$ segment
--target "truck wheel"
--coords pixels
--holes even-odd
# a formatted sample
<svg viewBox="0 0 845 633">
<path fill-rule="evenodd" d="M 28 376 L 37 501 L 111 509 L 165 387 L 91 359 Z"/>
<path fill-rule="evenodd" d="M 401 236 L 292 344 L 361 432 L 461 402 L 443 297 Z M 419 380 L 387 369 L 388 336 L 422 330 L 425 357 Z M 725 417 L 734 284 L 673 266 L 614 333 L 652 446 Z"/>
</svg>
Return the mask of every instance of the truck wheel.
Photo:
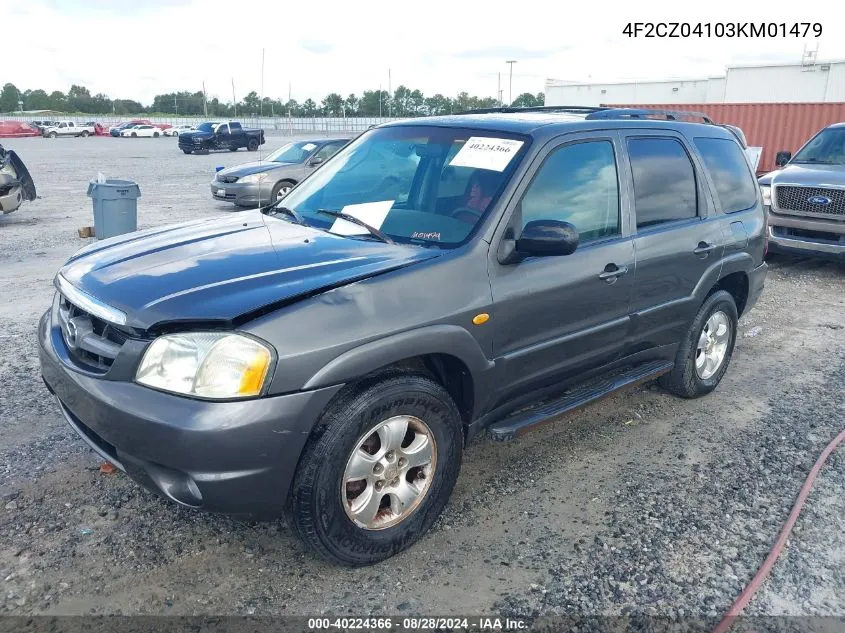
<svg viewBox="0 0 845 633">
<path fill-rule="evenodd" d="M 83 138 L 87 138 L 89 136 L 89 132 L 86 130 L 85 130 L 81 133 L 81 137 Z"/>
<path fill-rule="evenodd" d="M 271 204 L 280 200 L 296 185 L 292 181 L 286 180 L 282 180 L 274 185 L 271 194 Z"/>
<path fill-rule="evenodd" d="M 738 317 L 736 305 L 732 295 L 726 291 L 720 290 L 708 297 L 699 310 L 677 352 L 673 370 L 659 379 L 661 385 L 672 393 L 685 398 L 695 398 L 708 394 L 716 388 L 726 371 L 732 356 L 736 338 Z"/>
<path fill-rule="evenodd" d="M 247 147 L 248 151 L 257 151 L 259 144 L 258 140 L 253 138 L 248 141 Z"/>
<path fill-rule="evenodd" d="M 186 154 L 191 154 L 192 152 L 192 150 L 188 149 L 183 149 L 182 151 Z"/>
<path fill-rule="evenodd" d="M 57 134 L 56 132 L 52 132 L 48 134 L 49 139 L 50 138 L 53 139 L 57 138 Z"/>
<path fill-rule="evenodd" d="M 381 378 L 376 377 L 346 388 L 324 412 L 305 448 L 294 479 L 286 511 L 287 520 L 311 550 L 329 561 L 351 566 L 363 566 L 389 558 L 408 547 L 423 535 L 443 510 L 453 489 L 461 465 L 463 434 L 459 413 L 448 392 L 427 376 L 407 373 L 394 373 Z"/>
</svg>

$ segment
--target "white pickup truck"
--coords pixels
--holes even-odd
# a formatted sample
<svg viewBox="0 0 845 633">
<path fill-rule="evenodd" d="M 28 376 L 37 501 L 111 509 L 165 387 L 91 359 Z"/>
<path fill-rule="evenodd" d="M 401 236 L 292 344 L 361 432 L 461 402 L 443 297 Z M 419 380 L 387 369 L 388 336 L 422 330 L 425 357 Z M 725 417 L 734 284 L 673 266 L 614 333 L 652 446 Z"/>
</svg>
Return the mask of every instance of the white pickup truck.
<svg viewBox="0 0 845 633">
<path fill-rule="evenodd" d="M 61 121 L 54 125 L 43 129 L 41 134 L 48 138 L 56 138 L 60 136 L 64 136 L 87 137 L 95 134 L 95 130 L 94 126 L 79 125 L 71 121 Z"/>
</svg>

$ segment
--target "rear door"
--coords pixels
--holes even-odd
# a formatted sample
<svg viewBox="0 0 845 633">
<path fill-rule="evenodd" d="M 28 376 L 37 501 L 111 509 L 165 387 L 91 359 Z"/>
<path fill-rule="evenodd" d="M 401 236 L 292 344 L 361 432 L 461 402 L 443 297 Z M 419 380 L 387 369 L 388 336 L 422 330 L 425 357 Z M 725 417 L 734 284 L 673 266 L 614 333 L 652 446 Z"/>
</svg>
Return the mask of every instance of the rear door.
<svg viewBox="0 0 845 633">
<path fill-rule="evenodd" d="M 508 226 L 516 238 L 528 221 L 543 219 L 571 222 L 579 230 L 579 245 L 575 252 L 566 256 L 529 257 L 515 264 L 499 264 L 495 246 L 491 248 L 490 273 L 494 305 L 494 355 L 501 372 L 502 388 L 497 398 L 500 402 L 555 383 L 569 376 L 614 360 L 620 355 L 628 328 L 628 315 L 635 272 L 634 252 L 629 225 L 630 209 L 624 195 L 618 160 L 621 150 L 621 138 L 616 132 L 594 132 L 566 136 L 548 145 L 536 160 L 539 165 L 528 183 L 518 191 Z"/>
<path fill-rule="evenodd" d="M 634 203 L 634 244 L 637 273 L 631 306 L 632 326 L 632 345 L 638 350 L 677 343 L 686 331 L 699 306 L 696 291 L 702 279 L 717 275 L 720 266 L 725 240 L 719 218 L 716 214 L 702 168 L 682 135 L 670 130 L 632 130 L 623 132 L 631 190 L 630 196 Z"/>
</svg>

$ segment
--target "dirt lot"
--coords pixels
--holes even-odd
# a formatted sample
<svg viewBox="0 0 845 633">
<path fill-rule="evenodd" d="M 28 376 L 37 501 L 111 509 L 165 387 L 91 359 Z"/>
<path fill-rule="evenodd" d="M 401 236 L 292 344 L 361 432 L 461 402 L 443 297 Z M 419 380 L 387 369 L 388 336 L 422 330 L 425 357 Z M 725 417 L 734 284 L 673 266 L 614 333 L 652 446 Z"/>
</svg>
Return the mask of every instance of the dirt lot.
<svg viewBox="0 0 845 633">
<path fill-rule="evenodd" d="M 0 542 L 0 614 L 444 614 L 644 614 L 716 616 L 724 611 L 761 564 L 818 453 L 845 423 L 845 266 L 806 260 L 773 259 L 764 296 L 743 320 L 732 364 L 718 391 L 698 401 L 679 400 L 651 385 L 616 396 L 511 444 L 498 445 L 482 439 L 469 447 L 454 498 L 432 532 L 410 550 L 379 566 L 355 570 L 334 568 L 310 558 L 282 523 L 248 524 L 183 509 L 154 497 L 120 474 L 100 475 L 98 460 L 64 422 L 40 379 L 34 337 L 37 319 L 52 299 L 51 277 L 66 258 L 85 243 L 75 229 L 93 223 L 86 183 L 99 172 L 140 183 L 139 222 L 141 227 L 233 212 L 232 206 L 211 200 L 208 185 L 215 166 L 253 160 L 253 153 L 183 156 L 172 139 L 32 139 L 4 140 L 6 147 L 19 151 L 35 179 L 41 199 L 0 220 Z M 786 552 L 749 611 L 756 614 L 845 615 L 845 446 L 825 468 Z M 275 148 L 282 139 L 271 138 L 265 151 Z"/>
</svg>

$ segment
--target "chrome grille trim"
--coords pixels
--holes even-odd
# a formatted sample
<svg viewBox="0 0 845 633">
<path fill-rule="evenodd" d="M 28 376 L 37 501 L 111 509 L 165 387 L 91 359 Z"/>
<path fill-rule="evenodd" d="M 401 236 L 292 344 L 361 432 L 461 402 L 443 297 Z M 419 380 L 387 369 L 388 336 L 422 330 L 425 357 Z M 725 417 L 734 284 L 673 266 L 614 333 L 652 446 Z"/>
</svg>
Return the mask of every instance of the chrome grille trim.
<svg viewBox="0 0 845 633">
<path fill-rule="evenodd" d="M 786 183 L 782 184 L 776 183 L 773 188 L 773 212 L 794 215 L 803 215 L 822 218 L 845 219 L 845 188 L 829 186 L 810 186 Z M 814 197 L 830 199 L 830 204 L 813 204 L 809 200 Z"/>
<path fill-rule="evenodd" d="M 55 284 L 61 295 L 67 298 L 69 302 L 77 306 L 86 312 L 103 320 L 118 325 L 126 325 L 127 321 L 127 317 L 125 313 L 102 302 L 76 288 L 59 273 L 55 279 Z"/>
</svg>

